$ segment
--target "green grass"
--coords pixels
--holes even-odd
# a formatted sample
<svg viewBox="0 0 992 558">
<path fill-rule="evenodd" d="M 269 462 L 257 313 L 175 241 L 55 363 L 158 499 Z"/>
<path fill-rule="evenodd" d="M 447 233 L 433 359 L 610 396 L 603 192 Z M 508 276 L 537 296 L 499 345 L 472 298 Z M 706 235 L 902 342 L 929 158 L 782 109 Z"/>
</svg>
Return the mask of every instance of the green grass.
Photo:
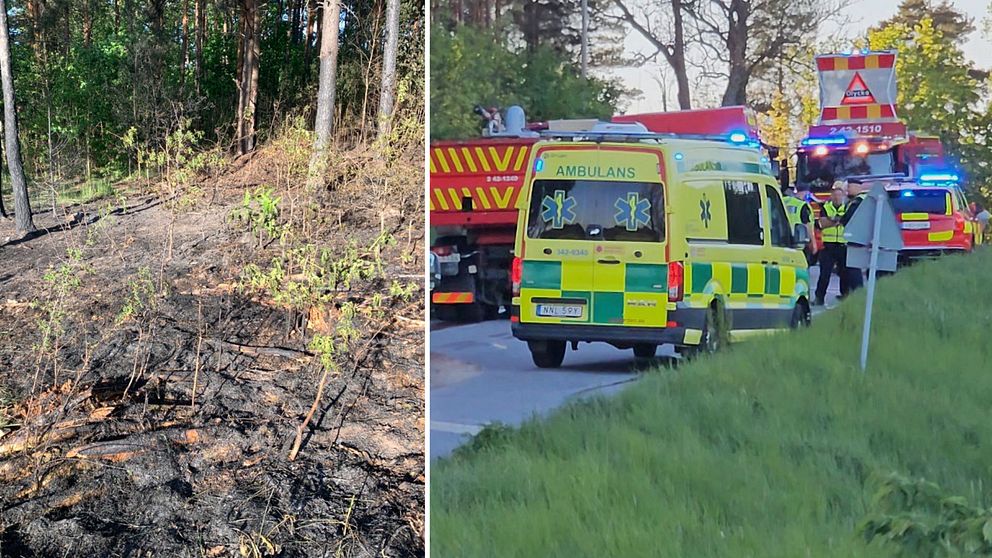
<svg viewBox="0 0 992 558">
<path fill-rule="evenodd" d="M 97 178 L 83 183 L 79 185 L 62 189 L 59 193 L 57 199 L 60 204 L 66 205 L 76 203 L 86 203 L 110 197 L 116 196 L 117 192 L 110 180 L 102 178 Z"/>
<path fill-rule="evenodd" d="M 937 483 L 945 493 L 961 496 L 974 505 L 985 505 L 992 466 L 992 250 L 967 257 L 951 257 L 904 270 L 878 284 L 867 375 L 857 367 L 865 294 L 863 290 L 831 312 L 817 318 L 811 329 L 738 344 L 723 354 L 645 376 L 620 395 L 573 403 L 544 420 L 531 420 L 518 429 L 489 429 L 453 456 L 431 466 L 431 544 L 433 557 L 501 556 L 562 556 L 821 557 L 893 556 L 897 547 L 865 542 L 857 528 L 869 513 L 881 477 L 894 473 Z"/>
</svg>

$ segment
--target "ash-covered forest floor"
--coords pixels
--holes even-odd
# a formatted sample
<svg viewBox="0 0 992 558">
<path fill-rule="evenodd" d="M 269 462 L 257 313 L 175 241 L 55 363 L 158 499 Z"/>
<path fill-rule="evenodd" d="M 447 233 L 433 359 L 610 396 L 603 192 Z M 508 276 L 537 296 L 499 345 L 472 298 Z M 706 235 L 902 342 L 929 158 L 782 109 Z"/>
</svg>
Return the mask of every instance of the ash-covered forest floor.
<svg viewBox="0 0 992 558">
<path fill-rule="evenodd" d="M 372 153 L 335 153 L 324 189 L 316 195 L 301 183 L 299 167 L 278 151 L 262 151 L 180 184 L 151 181 L 117 185 L 117 195 L 52 211 L 36 201 L 38 235 L 16 241 L 12 220 L 0 220 L 0 557 L 137 556 L 215 557 L 234 556 L 418 556 L 424 552 L 424 374 L 422 165 L 384 162 Z M 297 434 L 314 403 L 322 377 L 327 381 L 307 427 Z"/>
</svg>

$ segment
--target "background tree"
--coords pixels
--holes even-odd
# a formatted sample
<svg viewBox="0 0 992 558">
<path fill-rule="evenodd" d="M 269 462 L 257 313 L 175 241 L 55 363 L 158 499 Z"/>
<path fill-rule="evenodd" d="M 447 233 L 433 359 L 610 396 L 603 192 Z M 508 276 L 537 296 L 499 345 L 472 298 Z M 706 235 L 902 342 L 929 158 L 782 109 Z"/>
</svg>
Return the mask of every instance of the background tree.
<svg viewBox="0 0 992 558">
<path fill-rule="evenodd" d="M 931 20 L 933 28 L 941 34 L 945 39 L 958 44 L 963 43 L 966 37 L 975 30 L 974 20 L 956 9 L 946 0 L 936 3 L 931 0 L 903 0 L 894 16 L 874 26 L 875 30 L 898 25 L 910 31 L 925 17 Z"/>
<path fill-rule="evenodd" d="M 990 110 L 988 81 L 976 80 L 971 73 L 973 69 L 953 37 L 944 36 L 929 16 L 925 16 L 911 27 L 903 23 L 892 23 L 870 32 L 869 39 L 872 49 L 894 49 L 898 51 L 896 69 L 900 86 L 898 96 L 899 115 L 911 129 L 923 130 L 939 135 L 952 161 L 965 170 L 966 183 L 973 191 L 988 200 L 992 198 L 992 148 L 988 141 L 992 133 L 992 114 Z"/>
<path fill-rule="evenodd" d="M 380 99 L 378 115 L 379 133 L 380 139 L 388 135 L 391 127 L 396 81 L 396 67 L 397 43 L 399 32 L 399 0 L 387 0 L 386 19 L 386 38 L 384 50 L 384 58 L 380 91 Z"/>
<path fill-rule="evenodd" d="M 317 111 L 315 121 L 315 139 L 313 160 L 318 161 L 324 157 L 331 142 L 333 127 L 334 104 L 336 89 L 336 71 L 338 51 L 338 32 L 340 16 L 340 6 L 337 0 L 324 0 L 321 29 L 319 88 L 317 98 Z M 310 168 L 314 168 L 316 163 L 312 163 Z"/>
<path fill-rule="evenodd" d="M 667 26 L 663 20 L 659 21 L 657 10 L 644 10 L 640 17 L 636 16 L 623 0 L 613 0 L 620 13 L 620 19 L 629 25 L 653 45 L 656 50 L 655 54 L 644 57 L 645 60 L 652 59 L 660 53 L 671 68 L 675 76 L 677 88 L 677 98 L 681 109 L 686 110 L 691 108 L 689 80 L 687 70 L 685 32 L 683 17 L 683 2 L 679 0 L 671 0 L 671 40 L 667 40 L 669 33 L 665 30 Z"/>
<path fill-rule="evenodd" d="M 0 0 L 0 80 L 2 84 L 4 107 L 4 135 L 5 151 L 10 172 L 15 206 L 15 222 L 18 233 L 24 234 L 35 230 L 22 163 L 19 144 L 17 114 L 15 97 L 7 16 L 7 8 L 5 0 Z"/>
<path fill-rule="evenodd" d="M 692 41 L 699 46 L 703 55 L 697 65 L 703 76 L 720 78 L 726 82 L 721 104 L 725 106 L 748 104 L 748 86 L 753 78 L 764 75 L 781 62 L 784 55 L 790 52 L 800 52 L 802 48 L 812 43 L 823 23 L 836 16 L 846 4 L 846 0 L 713 0 L 689 4 L 686 11 L 693 35 Z M 713 60 L 723 63 L 724 70 L 714 68 Z"/>
</svg>

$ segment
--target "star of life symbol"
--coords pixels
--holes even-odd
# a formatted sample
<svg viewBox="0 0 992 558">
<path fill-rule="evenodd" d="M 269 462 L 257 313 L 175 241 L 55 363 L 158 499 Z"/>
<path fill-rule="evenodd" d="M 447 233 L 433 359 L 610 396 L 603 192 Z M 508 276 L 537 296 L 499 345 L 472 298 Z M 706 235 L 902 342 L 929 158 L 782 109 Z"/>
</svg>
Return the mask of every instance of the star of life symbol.
<svg viewBox="0 0 992 558">
<path fill-rule="evenodd" d="M 647 225 L 650 220 L 650 214 L 651 202 L 647 199 L 640 198 L 638 193 L 634 192 L 626 193 L 626 198 L 618 198 L 615 203 L 615 207 L 618 211 L 615 215 L 615 220 L 616 224 L 625 226 L 626 230 L 633 232 L 638 230 L 641 225 Z"/>
<path fill-rule="evenodd" d="M 701 209 L 700 217 L 703 222 L 705 227 L 708 228 L 709 223 L 712 218 L 710 210 L 710 201 L 706 199 L 705 193 L 700 201 L 699 205 Z"/>
<path fill-rule="evenodd" d="M 563 228 L 565 224 L 571 224 L 575 221 L 576 217 L 574 210 L 577 203 L 574 197 L 570 196 L 566 197 L 566 192 L 563 190 L 555 190 L 552 196 L 545 196 L 542 202 L 542 208 L 541 217 L 546 222 L 550 222 L 553 229 L 559 229 Z"/>
</svg>

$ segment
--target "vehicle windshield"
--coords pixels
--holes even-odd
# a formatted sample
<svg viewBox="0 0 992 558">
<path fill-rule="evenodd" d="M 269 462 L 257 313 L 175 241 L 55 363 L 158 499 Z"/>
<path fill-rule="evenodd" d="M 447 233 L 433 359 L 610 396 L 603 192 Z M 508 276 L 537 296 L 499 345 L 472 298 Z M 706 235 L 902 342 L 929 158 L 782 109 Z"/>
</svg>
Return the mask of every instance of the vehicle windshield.
<svg viewBox="0 0 992 558">
<path fill-rule="evenodd" d="M 602 181 L 590 180 L 538 180 L 533 183 L 528 223 L 528 234 L 529 238 L 587 240 L 659 242 L 665 239 L 663 187 L 660 183 Z"/>
<path fill-rule="evenodd" d="M 946 214 L 947 208 L 948 192 L 944 190 L 934 189 L 926 190 L 897 190 L 888 192 L 895 213 L 915 213 Z"/>
<path fill-rule="evenodd" d="M 817 192 L 829 191 L 835 180 L 853 176 L 880 175 L 892 174 L 896 172 L 893 150 L 870 153 L 864 156 L 851 154 L 849 150 L 833 150 L 822 156 L 815 155 L 810 151 L 799 153 L 797 165 L 797 183 L 810 185 L 812 191 Z"/>
</svg>

